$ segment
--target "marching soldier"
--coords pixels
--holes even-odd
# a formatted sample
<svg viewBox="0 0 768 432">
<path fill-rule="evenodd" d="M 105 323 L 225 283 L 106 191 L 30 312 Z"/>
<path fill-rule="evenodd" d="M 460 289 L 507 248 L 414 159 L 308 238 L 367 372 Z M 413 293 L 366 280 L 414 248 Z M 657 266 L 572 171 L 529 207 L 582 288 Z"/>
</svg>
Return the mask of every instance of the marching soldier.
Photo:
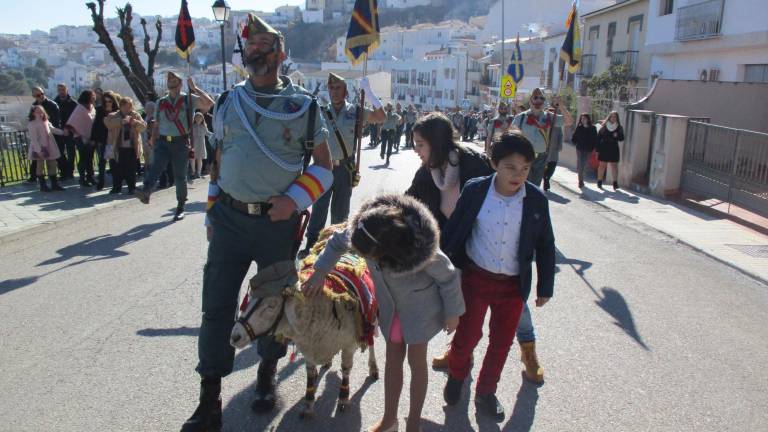
<svg viewBox="0 0 768 432">
<path fill-rule="evenodd" d="M 361 80 L 361 86 L 365 92 L 365 100 L 371 102 L 375 109 L 362 108 L 357 104 L 352 104 L 347 101 L 348 92 L 346 80 L 338 75 L 330 73 L 328 79 L 328 89 L 331 101 L 329 105 L 321 108 L 329 131 L 329 135 L 334 163 L 333 174 L 333 186 L 312 207 L 312 213 L 307 229 L 306 237 L 307 241 L 305 249 L 300 252 L 300 258 L 305 257 L 317 240 L 320 232 L 324 228 L 330 206 L 331 224 L 341 223 L 347 219 L 350 209 L 350 201 L 357 174 L 355 166 L 356 139 L 355 130 L 358 114 L 363 113 L 362 123 L 368 122 L 374 124 L 382 123 L 386 116 L 379 100 L 370 88 L 367 78 Z"/>
<path fill-rule="evenodd" d="M 181 91 L 183 82 L 182 77 L 171 70 L 167 74 L 168 94 L 157 101 L 157 108 L 158 112 L 148 141 L 148 146 L 153 149 L 152 157 L 153 162 L 144 182 L 143 190 L 137 189 L 135 194 L 143 204 L 149 204 L 150 196 L 161 173 L 168 165 L 169 161 L 172 165 L 175 179 L 177 206 L 174 216 L 174 220 L 180 220 L 184 218 L 184 209 L 187 198 L 187 186 L 186 175 L 190 149 L 189 145 L 190 127 L 189 120 L 195 108 L 206 113 L 214 104 L 213 99 L 203 91 L 196 87 L 191 77 L 187 80 L 191 97 Z M 190 98 L 194 107 L 189 106 Z"/>
<path fill-rule="evenodd" d="M 497 138 L 511 126 L 514 116 L 509 116 L 509 105 L 505 102 L 501 101 L 498 105 L 497 112 L 497 116 L 488 121 L 486 133 L 485 146 L 485 153 L 490 156 L 490 147 L 495 137 Z"/>
<path fill-rule="evenodd" d="M 211 177 L 221 189 L 208 213 L 211 229 L 207 262 L 204 269 L 202 301 L 203 316 L 198 341 L 199 362 L 196 369 L 202 378 L 199 406 L 182 428 L 183 432 L 220 430 L 222 421 L 221 400 L 221 378 L 233 372 L 234 350 L 229 341 L 238 305 L 238 292 L 252 261 L 262 270 L 278 262 L 294 259 L 296 237 L 300 224 L 300 212 L 312 205 L 333 183 L 332 163 L 325 124 L 315 101 L 306 90 L 292 83 L 288 77 L 278 75 L 284 56 L 284 36 L 253 14 L 249 14 L 247 24 L 242 31 L 244 62 L 250 77 L 221 96 L 215 105 L 214 130 L 217 142 L 215 164 Z M 259 412 L 272 410 L 275 405 L 275 377 L 278 360 L 286 355 L 286 346 L 269 334 L 256 336 L 258 352 L 261 358 L 257 374 L 256 395 L 252 410 Z M 308 166 L 310 156 L 314 163 Z"/>
</svg>

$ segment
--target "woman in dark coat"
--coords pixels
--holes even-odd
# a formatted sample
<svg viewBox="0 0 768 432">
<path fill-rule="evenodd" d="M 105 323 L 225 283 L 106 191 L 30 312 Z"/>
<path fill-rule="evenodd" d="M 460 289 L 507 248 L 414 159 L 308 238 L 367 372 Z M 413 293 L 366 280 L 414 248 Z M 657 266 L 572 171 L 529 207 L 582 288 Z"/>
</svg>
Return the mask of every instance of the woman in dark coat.
<svg viewBox="0 0 768 432">
<path fill-rule="evenodd" d="M 601 190 L 605 174 L 606 168 L 610 164 L 614 190 L 618 190 L 618 184 L 617 180 L 618 172 L 618 163 L 620 159 L 619 142 L 625 140 L 623 128 L 620 123 L 617 111 L 612 111 L 604 123 L 598 134 L 597 148 L 599 164 L 597 185 Z"/>
<path fill-rule="evenodd" d="M 596 127 L 592 123 L 591 118 L 589 114 L 581 114 L 578 125 L 572 136 L 571 142 L 576 145 L 577 155 L 577 166 L 578 182 L 579 188 L 584 188 L 584 172 L 592 151 L 596 148 L 598 139 Z"/>
<path fill-rule="evenodd" d="M 435 112 L 420 118 L 413 126 L 414 149 L 422 161 L 422 165 L 417 171 L 410 187 L 405 193 L 422 201 L 434 216 L 441 228 L 450 216 L 454 209 L 462 188 L 469 179 L 489 175 L 493 173 L 486 156 L 474 150 L 459 145 L 455 139 L 455 132 L 451 122 L 444 114 Z"/>
<path fill-rule="evenodd" d="M 111 150 L 106 148 L 107 138 L 107 129 L 104 123 L 104 119 L 108 115 L 118 110 L 120 97 L 112 92 L 108 91 L 101 94 L 101 105 L 96 108 L 96 112 L 91 132 L 91 138 L 95 144 L 98 158 L 98 174 L 96 190 L 103 189 L 105 181 L 105 172 L 108 159 L 110 163 L 110 171 L 114 173 L 113 167 L 114 161 L 109 159 L 109 155 L 113 154 Z M 113 190 L 115 189 L 113 184 Z"/>
</svg>

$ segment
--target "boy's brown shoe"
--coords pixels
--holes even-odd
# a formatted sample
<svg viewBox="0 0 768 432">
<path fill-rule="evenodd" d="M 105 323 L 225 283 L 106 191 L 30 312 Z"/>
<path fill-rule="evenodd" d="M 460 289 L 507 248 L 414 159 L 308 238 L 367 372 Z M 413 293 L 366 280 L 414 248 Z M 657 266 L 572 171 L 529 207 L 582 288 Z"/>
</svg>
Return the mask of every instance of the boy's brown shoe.
<svg viewBox="0 0 768 432">
<path fill-rule="evenodd" d="M 539 384 L 543 383 L 544 379 L 544 369 L 539 365 L 535 348 L 535 341 L 527 342 L 520 343 L 521 355 L 521 360 L 525 366 L 525 377 L 530 381 Z"/>
<path fill-rule="evenodd" d="M 448 361 L 448 357 L 450 353 L 450 347 L 442 354 L 432 358 L 432 367 L 439 370 L 448 369 L 449 366 Z M 473 362 L 473 356 L 471 356 L 469 361 Z"/>
</svg>

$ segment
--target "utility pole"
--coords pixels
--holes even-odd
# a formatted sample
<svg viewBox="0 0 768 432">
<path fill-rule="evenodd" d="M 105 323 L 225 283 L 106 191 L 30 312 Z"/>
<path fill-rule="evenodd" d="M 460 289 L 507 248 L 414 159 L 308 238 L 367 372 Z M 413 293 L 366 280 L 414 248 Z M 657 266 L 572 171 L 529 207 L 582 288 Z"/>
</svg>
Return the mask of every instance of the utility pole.
<svg viewBox="0 0 768 432">
<path fill-rule="evenodd" d="M 504 44 L 505 46 L 505 32 L 504 28 L 505 14 L 505 0 L 501 0 L 501 54 L 500 58 L 501 58 L 499 74 L 499 82 L 495 83 L 499 86 L 499 102 L 502 98 L 501 89 L 501 77 L 503 77 L 505 69 L 504 65 L 505 59 Z"/>
</svg>

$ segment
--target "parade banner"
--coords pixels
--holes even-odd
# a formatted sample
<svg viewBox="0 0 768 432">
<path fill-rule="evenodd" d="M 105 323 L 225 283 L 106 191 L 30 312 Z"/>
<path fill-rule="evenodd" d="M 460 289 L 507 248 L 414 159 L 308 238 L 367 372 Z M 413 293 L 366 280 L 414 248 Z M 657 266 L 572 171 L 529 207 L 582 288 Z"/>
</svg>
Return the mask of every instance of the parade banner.
<svg viewBox="0 0 768 432">
<path fill-rule="evenodd" d="M 181 7 L 177 23 L 175 38 L 176 46 L 176 50 L 180 57 L 187 60 L 191 52 L 195 45 L 195 37 L 192 23 L 188 8 L 187 0 L 182 0 Z"/>
<path fill-rule="evenodd" d="M 516 84 L 520 83 L 524 76 L 524 66 L 522 60 L 522 56 L 520 44 L 519 34 L 518 34 L 515 48 L 513 50 L 511 59 L 510 63 L 507 68 L 507 74 L 512 77 L 512 78 Z"/>
<path fill-rule="evenodd" d="M 356 0 L 352 13 L 345 46 L 345 53 L 353 66 L 359 63 L 363 60 L 363 54 L 370 54 L 380 45 L 380 32 L 378 16 L 377 0 Z"/>
<path fill-rule="evenodd" d="M 561 49 L 560 57 L 566 64 L 570 73 L 576 73 L 580 66 L 582 54 L 580 32 L 578 20 L 577 6 L 575 0 L 566 21 L 566 26 L 568 29 L 567 34 Z"/>
</svg>

